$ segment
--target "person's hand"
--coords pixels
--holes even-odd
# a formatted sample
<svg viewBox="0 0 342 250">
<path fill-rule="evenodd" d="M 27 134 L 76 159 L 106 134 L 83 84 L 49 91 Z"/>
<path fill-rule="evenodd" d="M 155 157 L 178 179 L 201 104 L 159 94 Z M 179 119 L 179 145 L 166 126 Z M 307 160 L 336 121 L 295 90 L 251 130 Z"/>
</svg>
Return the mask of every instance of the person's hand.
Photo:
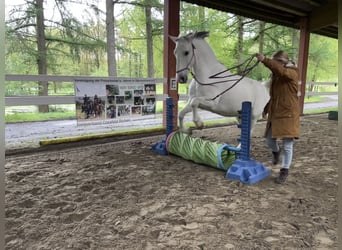
<svg viewBox="0 0 342 250">
<path fill-rule="evenodd" d="M 262 117 L 263 119 L 267 119 L 267 112 L 265 111 L 262 112 Z"/>
<path fill-rule="evenodd" d="M 265 58 L 265 56 L 261 53 L 256 53 L 256 58 L 257 56 L 258 61 L 262 62 Z"/>
</svg>

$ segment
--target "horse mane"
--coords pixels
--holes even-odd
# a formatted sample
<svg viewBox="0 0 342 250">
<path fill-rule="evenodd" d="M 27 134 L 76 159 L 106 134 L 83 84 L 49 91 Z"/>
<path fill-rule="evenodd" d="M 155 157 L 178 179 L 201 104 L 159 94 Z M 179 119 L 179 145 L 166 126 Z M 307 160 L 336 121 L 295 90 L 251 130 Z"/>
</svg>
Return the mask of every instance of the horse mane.
<svg viewBox="0 0 342 250">
<path fill-rule="evenodd" d="M 207 31 L 198 31 L 200 32 L 195 32 L 193 36 L 195 38 L 199 38 L 204 39 L 204 38 L 209 36 L 209 32 Z"/>
<path fill-rule="evenodd" d="M 204 38 L 209 36 L 209 32 L 207 31 L 197 31 L 199 32 L 195 31 L 197 32 L 191 32 L 183 36 L 178 37 L 177 40 L 181 38 L 188 39 L 193 39 L 197 38 L 200 39 L 204 39 Z"/>
</svg>

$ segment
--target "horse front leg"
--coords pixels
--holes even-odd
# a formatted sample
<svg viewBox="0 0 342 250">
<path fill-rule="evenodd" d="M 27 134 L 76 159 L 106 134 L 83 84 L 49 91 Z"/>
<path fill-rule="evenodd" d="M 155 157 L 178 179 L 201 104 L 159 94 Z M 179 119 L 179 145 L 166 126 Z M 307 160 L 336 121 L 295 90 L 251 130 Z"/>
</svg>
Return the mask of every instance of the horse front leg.
<svg viewBox="0 0 342 250">
<path fill-rule="evenodd" d="M 201 118 L 198 113 L 198 106 L 194 105 L 192 109 L 193 109 L 193 121 L 196 127 L 196 128 L 201 129 L 203 129 L 204 125 L 204 124 Z"/>
<path fill-rule="evenodd" d="M 193 133 L 192 132 L 191 128 L 186 128 L 184 125 L 184 119 L 185 115 L 193 110 L 190 104 L 190 101 L 188 101 L 185 107 L 180 111 L 178 115 L 179 123 L 179 130 L 184 133 L 189 134 Z"/>
<path fill-rule="evenodd" d="M 192 108 L 193 112 L 193 122 L 195 123 L 196 127 L 197 128 L 202 129 L 204 126 L 204 124 L 200 116 L 199 117 L 198 110 L 200 106 L 203 109 L 210 111 L 214 110 L 213 109 L 217 104 L 217 102 L 212 100 L 208 100 L 204 97 L 195 97 L 191 100 L 190 104 Z"/>
</svg>

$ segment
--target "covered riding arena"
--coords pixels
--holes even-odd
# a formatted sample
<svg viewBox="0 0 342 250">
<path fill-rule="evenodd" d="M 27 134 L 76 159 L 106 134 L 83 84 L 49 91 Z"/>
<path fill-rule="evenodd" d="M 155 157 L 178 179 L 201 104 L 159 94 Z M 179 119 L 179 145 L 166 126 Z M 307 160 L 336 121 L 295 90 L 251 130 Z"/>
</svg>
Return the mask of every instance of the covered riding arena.
<svg viewBox="0 0 342 250">
<path fill-rule="evenodd" d="M 271 176 L 253 185 L 247 185 L 224 178 L 225 172 L 185 160 L 173 155 L 159 155 L 151 151 L 151 146 L 166 136 L 160 135 L 123 140 L 111 139 L 100 144 L 84 143 L 69 148 L 67 143 L 58 149 L 7 156 L 5 164 L 5 182 L 6 186 L 5 207 L 5 239 L 6 249 L 20 250 L 35 249 L 147 249 L 289 249 L 337 249 L 337 239 L 338 125 L 337 121 L 328 119 L 327 114 L 301 116 L 301 137 L 295 142 L 294 159 L 286 185 L 278 185 L 273 181 L 279 170 L 279 166 L 272 166 L 270 153 L 265 144 L 263 136 L 265 121 L 258 122 L 251 141 L 251 157 L 271 169 Z M 234 125 L 227 125 L 219 127 L 195 130 L 193 135 L 208 140 L 235 145 L 241 131 Z M 169 81 L 174 71 L 166 70 L 166 77 Z M 188 1 L 200 4 L 211 1 Z M 322 1 L 305 1 L 316 4 Z M 236 1 L 213 1 L 231 3 Z M 177 2 L 170 0 L 166 4 Z M 254 1 L 259 3 L 272 1 Z M 176 93 L 169 92 L 170 97 Z"/>
<path fill-rule="evenodd" d="M 164 136 L 155 136 L 72 148 L 7 157 L 6 164 L 6 249 L 206 249 L 337 249 L 337 154 L 338 150 L 337 121 L 327 119 L 327 114 L 301 117 L 302 136 L 295 144 L 294 161 L 287 184 L 283 185 L 275 184 L 273 180 L 278 173 L 279 167 L 272 167 L 271 156 L 265 145 L 263 136 L 264 122 L 258 123 L 252 141 L 251 156 L 271 169 L 271 176 L 253 185 L 244 185 L 239 182 L 224 178 L 225 172 L 218 169 L 200 165 L 172 155 L 162 156 L 151 151 L 151 146 L 156 142 L 161 140 Z M 213 141 L 235 144 L 240 132 L 236 125 L 194 131 L 194 136 L 200 137 Z"/>
</svg>

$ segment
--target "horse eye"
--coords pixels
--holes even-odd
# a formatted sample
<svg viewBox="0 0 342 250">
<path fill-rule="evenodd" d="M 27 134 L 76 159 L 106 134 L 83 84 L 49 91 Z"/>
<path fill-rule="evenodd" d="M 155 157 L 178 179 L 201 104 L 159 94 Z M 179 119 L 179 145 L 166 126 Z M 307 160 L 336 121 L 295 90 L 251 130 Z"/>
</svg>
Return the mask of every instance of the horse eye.
<svg viewBox="0 0 342 250">
<path fill-rule="evenodd" d="M 184 54 L 186 57 L 189 53 L 189 51 L 185 51 Z"/>
</svg>

